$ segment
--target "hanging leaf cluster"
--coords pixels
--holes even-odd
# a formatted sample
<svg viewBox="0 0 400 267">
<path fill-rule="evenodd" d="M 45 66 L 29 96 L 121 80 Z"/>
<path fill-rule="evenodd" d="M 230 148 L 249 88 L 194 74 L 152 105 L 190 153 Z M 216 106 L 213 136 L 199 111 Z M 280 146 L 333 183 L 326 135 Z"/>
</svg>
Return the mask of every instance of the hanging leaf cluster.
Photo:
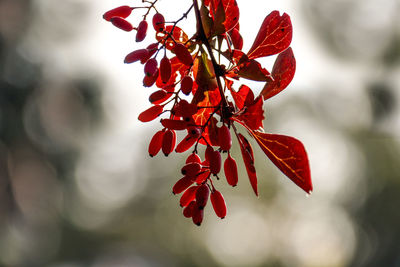
<svg viewBox="0 0 400 267">
<path fill-rule="evenodd" d="M 185 164 L 181 170 L 182 177 L 176 181 L 172 188 L 174 195 L 181 194 L 179 203 L 182 208 L 183 215 L 198 225 L 202 223 L 204 216 L 204 209 L 209 199 L 217 217 L 223 218 L 227 215 L 227 209 L 224 197 L 217 188 L 220 181 L 224 180 L 233 187 L 239 182 L 237 163 L 231 150 L 234 136 L 240 148 L 241 157 L 254 193 L 258 195 L 257 174 L 252 143 L 257 144 L 276 167 L 299 187 L 309 194 L 312 190 L 312 185 L 307 154 L 303 145 L 299 140 L 289 136 L 266 133 L 263 127 L 264 116 L 263 103 L 286 88 L 294 78 L 296 63 L 291 45 L 293 29 L 289 15 L 275 11 L 266 16 L 249 51 L 243 51 L 243 39 L 240 33 L 239 19 L 240 13 L 236 0 L 196 0 L 180 3 L 190 5 L 182 17 L 176 20 L 165 19 L 163 14 L 156 8 L 158 0 L 144 0 L 139 7 L 121 6 L 104 13 L 103 18 L 121 30 L 135 33 L 135 40 L 139 43 L 146 39 L 150 22 L 154 31 L 154 43 L 133 51 L 126 56 L 124 62 L 128 64 L 136 62 L 143 65 L 143 87 L 155 88 L 149 97 L 150 106 L 137 117 L 142 122 L 150 122 L 160 117 L 160 127 L 151 139 L 148 148 L 149 155 L 153 157 L 161 152 L 166 156 L 174 152 L 179 153 L 189 152 Z M 192 15 L 196 17 L 195 34 L 189 37 L 181 27 L 186 17 Z M 257 59 L 270 56 L 276 56 L 275 62 L 271 72 L 264 68 Z M 245 84 L 246 80 L 256 81 L 264 84 L 261 92 L 257 94 Z M 135 13 L 143 18 L 137 26 L 130 23 L 128 18 Z M 177 140 L 177 132 L 183 132 L 183 139 Z M 249 137 L 255 140 L 249 143 Z"/>
</svg>

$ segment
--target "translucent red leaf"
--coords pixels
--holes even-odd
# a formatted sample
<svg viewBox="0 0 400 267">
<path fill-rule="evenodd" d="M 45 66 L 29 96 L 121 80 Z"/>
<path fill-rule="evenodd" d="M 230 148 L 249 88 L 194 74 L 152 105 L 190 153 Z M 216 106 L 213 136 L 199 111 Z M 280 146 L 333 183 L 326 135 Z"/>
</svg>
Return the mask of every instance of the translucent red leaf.
<svg viewBox="0 0 400 267">
<path fill-rule="evenodd" d="M 248 58 L 251 59 L 273 55 L 281 52 L 288 48 L 291 42 L 292 38 L 292 26 L 290 18 L 285 12 L 281 17 L 278 11 L 273 11 L 265 18 L 262 24 L 254 42 L 252 46 L 247 54 Z"/>
<path fill-rule="evenodd" d="M 243 109 L 244 106 L 250 105 L 254 100 L 254 95 L 252 91 L 249 87 L 245 85 L 241 85 L 238 92 L 235 92 L 232 88 L 228 87 L 230 90 L 235 103 L 239 110 Z"/>
<path fill-rule="evenodd" d="M 290 47 L 284 51 L 285 52 L 280 53 L 275 62 L 273 68 L 272 72 L 272 76 L 274 80 L 270 82 L 267 82 L 262 91 L 261 90 L 261 95 L 266 99 L 270 98 L 274 96 L 283 90 L 289 85 L 293 78 L 295 73 L 296 67 L 296 63 L 294 55 L 292 50 Z"/>
<path fill-rule="evenodd" d="M 257 179 L 255 166 L 254 168 L 254 156 L 251 144 L 248 141 L 243 135 L 239 133 L 238 135 L 237 135 L 242 155 L 243 159 L 249 179 L 251 185 L 256 195 L 258 197 Z"/>
<path fill-rule="evenodd" d="M 223 25 L 225 29 L 225 32 L 229 31 L 235 27 L 239 20 L 239 14 L 240 16 L 239 8 L 237 4 L 236 0 L 213 0 L 212 3 L 213 5 L 211 15 L 213 19 L 218 19 L 216 14 L 223 14 L 224 19 L 223 20 Z M 223 9 L 224 10 L 218 10 L 222 5 Z"/>
<path fill-rule="evenodd" d="M 245 106 L 245 108 L 242 112 L 235 116 L 235 118 L 239 120 L 245 124 L 246 126 L 252 130 L 256 130 L 263 127 L 264 114 L 263 107 L 263 101 L 262 97 L 257 97 L 251 105 Z"/>
<path fill-rule="evenodd" d="M 308 157 L 304 147 L 300 141 L 292 137 L 281 135 L 263 133 L 258 131 L 252 131 L 251 133 L 264 152 L 273 163 L 289 178 L 297 185 L 305 191 L 305 192 L 310 193 L 313 189 L 310 172 Z"/>
<path fill-rule="evenodd" d="M 185 44 L 188 40 L 189 39 L 187 34 L 179 27 L 178 26 L 168 25 L 167 27 L 166 25 L 164 32 L 158 32 L 156 35 L 156 39 L 163 44 L 165 43 L 166 47 L 166 48 L 170 50 L 174 48 L 176 43 L 178 43 Z M 172 36 L 173 40 L 171 38 Z"/>
<path fill-rule="evenodd" d="M 239 77 L 251 80 L 258 81 L 272 81 L 270 74 L 266 69 L 262 67 L 260 63 L 255 60 L 249 60 L 239 65 L 237 73 Z"/>
</svg>

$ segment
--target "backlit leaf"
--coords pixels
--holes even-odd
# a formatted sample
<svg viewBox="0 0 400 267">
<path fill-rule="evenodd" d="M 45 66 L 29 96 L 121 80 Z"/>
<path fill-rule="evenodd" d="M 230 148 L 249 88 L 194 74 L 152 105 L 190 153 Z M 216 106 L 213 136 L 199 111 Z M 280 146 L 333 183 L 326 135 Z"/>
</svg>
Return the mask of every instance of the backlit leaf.
<svg viewBox="0 0 400 267">
<path fill-rule="evenodd" d="M 264 115 L 263 106 L 263 101 L 262 97 L 259 97 L 255 99 L 251 105 L 245 106 L 244 110 L 241 112 L 236 116 L 235 117 L 242 122 L 249 128 L 252 130 L 256 130 L 263 126 Z"/>
<path fill-rule="evenodd" d="M 238 68 L 238 72 L 237 72 L 239 77 L 251 80 L 258 81 L 272 81 L 270 74 L 265 68 L 262 68 L 261 64 L 255 60 L 250 60 L 241 64 Z"/>
<path fill-rule="evenodd" d="M 235 92 L 231 87 L 227 87 L 231 90 L 231 93 L 236 105 L 240 111 L 245 105 L 250 105 L 254 100 L 254 95 L 252 91 L 249 87 L 245 85 L 241 85 L 238 92 Z"/>
<path fill-rule="evenodd" d="M 272 73 L 273 81 L 266 83 L 266 84 L 260 94 L 266 99 L 270 98 L 285 89 L 289 85 L 293 78 L 295 73 L 296 67 L 296 63 L 294 55 L 292 50 L 290 47 L 284 51 L 285 52 L 280 53 L 275 62 L 273 68 Z"/>
<path fill-rule="evenodd" d="M 308 156 L 302 143 L 298 140 L 292 137 L 281 135 L 264 133 L 257 131 L 252 131 L 251 133 L 264 152 L 273 163 L 288 177 L 297 185 L 305 191 L 305 192 L 310 193 L 313 189 L 311 180 Z"/>
<path fill-rule="evenodd" d="M 291 21 L 289 16 L 285 12 L 281 17 L 278 11 L 272 11 L 264 20 L 253 44 L 251 48 L 247 54 L 248 58 L 251 59 L 273 55 L 281 52 L 288 48 L 291 42 L 292 38 L 292 26 Z"/>
<path fill-rule="evenodd" d="M 256 196 L 258 196 L 257 179 L 256 170 L 254 166 L 254 155 L 251 144 L 248 141 L 242 134 L 238 133 L 237 135 L 242 155 L 251 186 L 252 186 L 254 192 L 255 192 Z"/>
</svg>

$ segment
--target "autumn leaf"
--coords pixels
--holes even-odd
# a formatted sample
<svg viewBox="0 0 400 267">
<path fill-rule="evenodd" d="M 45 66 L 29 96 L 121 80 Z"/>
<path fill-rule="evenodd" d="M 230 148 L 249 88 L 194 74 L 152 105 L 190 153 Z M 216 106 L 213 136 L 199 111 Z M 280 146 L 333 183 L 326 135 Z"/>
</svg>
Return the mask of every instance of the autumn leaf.
<svg viewBox="0 0 400 267">
<path fill-rule="evenodd" d="M 253 59 L 247 61 L 243 63 L 238 67 L 238 71 L 237 73 L 239 77 L 251 80 L 258 81 L 272 81 L 270 74 L 266 69 L 262 67 L 260 63 Z"/>
<path fill-rule="evenodd" d="M 289 178 L 297 185 L 305 191 L 305 192 L 310 193 L 313 188 L 311 180 L 308 156 L 302 143 L 298 140 L 292 137 L 281 135 L 264 133 L 257 131 L 252 131 L 251 133 L 261 148 L 271 161 Z"/>
<path fill-rule="evenodd" d="M 165 45 L 167 49 L 172 50 L 175 46 L 176 43 L 186 44 L 186 43 L 189 39 L 187 34 L 179 27 L 177 26 L 169 25 L 165 27 L 165 31 L 163 32 L 157 32 L 156 37 L 157 41 L 158 41 Z M 173 41 L 171 38 L 167 38 L 169 35 L 173 37 Z"/>
<path fill-rule="evenodd" d="M 262 97 L 258 97 L 249 105 L 244 107 L 243 111 L 238 113 L 240 114 L 233 117 L 236 119 L 244 123 L 248 128 L 252 130 L 256 130 L 263 127 L 264 114 L 263 107 L 263 101 Z"/>
<path fill-rule="evenodd" d="M 254 155 L 251 144 L 248 141 L 242 134 L 238 133 L 237 136 L 239 143 L 246 170 L 248 174 L 249 180 L 254 192 L 255 192 L 256 196 L 258 196 L 257 179 L 256 170 L 254 164 Z"/>
<path fill-rule="evenodd" d="M 216 34 L 222 34 L 229 31 L 235 27 L 239 20 L 239 14 L 240 16 L 239 8 L 237 4 L 236 0 L 215 0 L 211 1 L 206 1 L 210 4 L 210 9 L 212 18 L 214 19 L 215 25 L 214 24 Z M 224 28 L 225 29 L 221 29 L 218 25 L 222 23 Z"/>
<path fill-rule="evenodd" d="M 289 85 L 293 78 L 295 73 L 296 67 L 296 63 L 294 55 L 292 50 L 290 47 L 284 51 L 285 52 L 280 53 L 275 62 L 273 68 L 272 72 L 272 76 L 274 80 L 270 82 L 267 82 L 260 94 L 264 97 L 264 101 L 265 100 L 274 96 L 283 90 Z"/>
<path fill-rule="evenodd" d="M 245 85 L 241 85 L 238 92 L 234 91 L 231 87 L 227 87 L 230 89 L 231 93 L 236 105 L 239 110 L 243 109 L 244 106 L 247 106 L 254 102 L 254 95 L 252 91 L 249 87 Z"/>
<path fill-rule="evenodd" d="M 251 59 L 273 55 L 281 52 L 288 48 L 291 42 L 292 38 L 292 26 L 290 18 L 285 12 L 281 17 L 278 11 L 273 11 L 265 18 L 258 33 L 254 42 L 252 46 L 247 54 L 248 58 Z"/>
</svg>

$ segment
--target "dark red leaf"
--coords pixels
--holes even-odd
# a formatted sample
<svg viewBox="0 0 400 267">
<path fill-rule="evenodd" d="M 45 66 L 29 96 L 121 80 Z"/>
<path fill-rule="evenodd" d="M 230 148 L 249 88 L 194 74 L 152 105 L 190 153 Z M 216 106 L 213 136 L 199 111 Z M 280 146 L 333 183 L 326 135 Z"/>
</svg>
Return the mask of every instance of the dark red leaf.
<svg viewBox="0 0 400 267">
<path fill-rule="evenodd" d="M 272 72 L 272 76 L 274 80 L 270 82 L 267 82 L 263 89 L 261 93 L 265 100 L 274 96 L 283 90 L 289 85 L 293 78 L 295 73 L 296 67 L 296 63 L 294 55 L 292 50 L 290 47 L 284 51 L 285 52 L 280 53 L 275 62 Z"/>
<path fill-rule="evenodd" d="M 242 155 L 246 169 L 250 182 L 251 185 L 256 195 L 258 197 L 257 179 L 255 166 L 254 168 L 254 156 L 253 151 L 251 145 L 248 141 L 243 135 L 239 133 L 238 135 L 237 135 Z"/>
<path fill-rule="evenodd" d="M 272 81 L 270 74 L 266 69 L 262 67 L 260 63 L 253 59 L 245 62 L 238 66 L 238 71 L 237 73 L 239 77 L 251 80 L 258 81 Z"/>
<path fill-rule="evenodd" d="M 256 130 L 263 127 L 264 114 L 263 107 L 263 101 L 262 97 L 257 97 L 251 105 L 245 106 L 245 109 L 236 116 L 234 117 L 244 123 L 246 126 L 252 130 Z"/>
<path fill-rule="evenodd" d="M 247 106 L 251 104 L 254 100 L 254 95 L 252 91 L 249 87 L 245 85 L 241 85 L 238 92 L 235 92 L 232 88 L 228 87 L 230 89 L 231 93 L 236 105 L 240 111 L 244 106 Z"/>
<path fill-rule="evenodd" d="M 235 27 L 239 20 L 239 14 L 240 16 L 239 8 L 237 4 L 236 0 L 213 0 L 213 6 L 211 14 L 213 19 L 217 20 L 218 18 L 217 14 L 223 14 L 224 19 L 223 20 L 223 25 L 225 29 L 225 32 L 229 31 Z M 222 5 L 223 9 L 224 10 L 218 10 Z"/>
<path fill-rule="evenodd" d="M 309 193 L 313 190 L 310 172 L 309 163 L 307 154 L 303 145 L 300 141 L 292 137 L 281 135 L 263 133 L 258 131 L 252 131 L 251 133 L 264 152 L 273 163 L 288 177 L 296 184 L 306 192 Z"/>
<path fill-rule="evenodd" d="M 292 26 L 290 18 L 285 12 L 281 17 L 278 11 L 273 11 L 265 18 L 258 33 L 254 42 L 252 46 L 247 54 L 248 58 L 251 59 L 273 55 L 281 52 L 288 48 L 291 42 L 292 38 Z"/>
</svg>

